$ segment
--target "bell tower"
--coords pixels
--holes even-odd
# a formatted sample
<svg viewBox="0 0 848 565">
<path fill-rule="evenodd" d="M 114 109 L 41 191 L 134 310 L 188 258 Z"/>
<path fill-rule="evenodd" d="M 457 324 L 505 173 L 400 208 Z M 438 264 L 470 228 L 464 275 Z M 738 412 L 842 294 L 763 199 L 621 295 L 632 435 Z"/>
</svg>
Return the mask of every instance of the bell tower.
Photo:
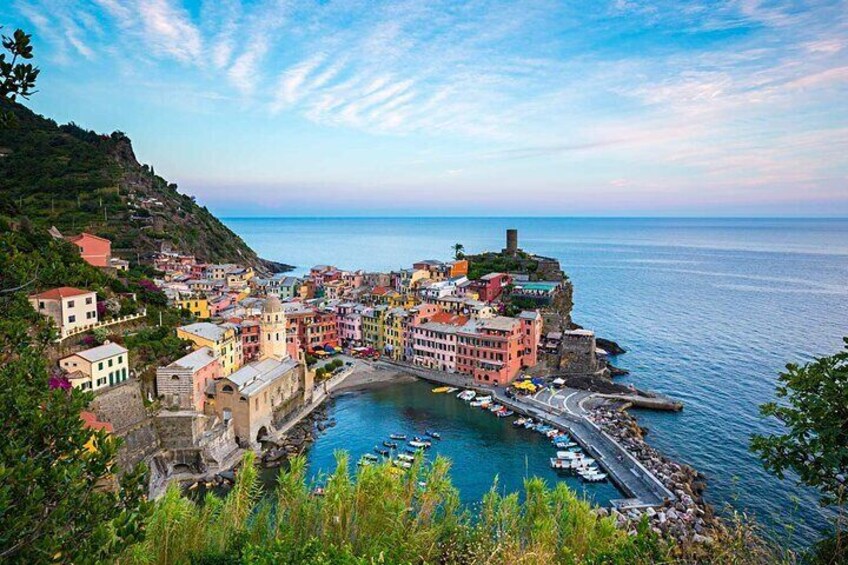
<svg viewBox="0 0 848 565">
<path fill-rule="evenodd" d="M 280 361 L 288 358 L 286 338 L 286 320 L 282 305 L 278 297 L 270 295 L 266 300 L 262 310 L 260 328 L 260 359 L 273 358 Z"/>
</svg>

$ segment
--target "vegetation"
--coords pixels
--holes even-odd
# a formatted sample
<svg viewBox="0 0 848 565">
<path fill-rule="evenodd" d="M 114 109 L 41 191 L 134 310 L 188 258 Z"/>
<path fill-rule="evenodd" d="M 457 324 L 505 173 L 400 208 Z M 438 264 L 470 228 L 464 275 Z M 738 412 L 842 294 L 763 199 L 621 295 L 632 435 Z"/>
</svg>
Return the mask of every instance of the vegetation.
<svg viewBox="0 0 848 565">
<path fill-rule="evenodd" d="M 107 560 L 127 544 L 141 539 L 143 522 L 150 505 L 144 501 L 146 482 L 141 467 L 119 477 L 114 462 L 118 442 L 104 432 L 86 429 L 79 415 L 92 400 L 92 394 L 59 386 L 51 388 L 46 349 L 55 335 L 55 327 L 31 308 L 26 297 L 27 291 L 62 284 L 108 289 L 110 283 L 101 272 L 84 263 L 70 245 L 28 232 L 5 231 L 0 238 L 0 388 L 0 407 L 4 416 L 0 423 L 0 561 L 30 563 L 51 561 L 74 562 Z"/>
<path fill-rule="evenodd" d="M 845 349 L 834 355 L 820 358 L 803 365 L 789 364 L 780 376 L 776 394 L 779 402 L 770 402 L 761 407 L 762 416 L 778 418 L 786 429 L 783 433 L 770 435 L 755 435 L 752 440 L 751 449 L 760 456 L 766 469 L 783 480 L 787 472 L 793 472 L 801 483 L 819 490 L 822 504 L 836 507 L 837 513 L 833 531 L 817 546 L 815 560 L 824 563 L 848 563 L 848 521 L 845 514 L 848 494 L 848 338 L 845 338 Z"/>
<path fill-rule="evenodd" d="M 538 267 L 538 263 L 528 254 L 520 250 L 517 255 L 512 255 L 490 252 L 477 255 L 468 256 L 464 257 L 469 260 L 469 268 L 468 279 L 478 279 L 487 274 L 495 272 L 526 272 L 532 276 L 536 271 Z"/>
<path fill-rule="evenodd" d="M 657 563 L 667 560 L 666 546 L 644 525 L 634 537 L 616 528 L 611 519 L 597 517 L 589 505 L 563 484 L 550 490 L 541 479 L 527 479 L 522 502 L 517 494 L 500 495 L 496 484 L 480 504 L 479 519 L 473 520 L 460 503 L 457 491 L 449 481 L 449 461 L 438 457 L 430 467 L 417 463 L 408 474 L 387 465 L 360 468 L 352 480 L 347 454 L 337 453 L 337 469 L 326 479 L 324 496 L 315 496 L 307 479 L 305 458 L 294 458 L 289 470 L 281 473 L 273 496 L 261 499 L 252 454 L 247 456 L 240 470 L 235 488 L 223 501 L 209 495 L 202 505 L 195 505 L 172 486 L 151 515 L 145 541 L 129 547 L 119 562 L 130 563 L 320 563 L 490 563 Z"/>
<path fill-rule="evenodd" d="M 452 249 L 454 253 L 454 258 L 458 260 L 462 258 L 464 255 L 464 245 L 460 243 L 455 243 L 452 247 Z"/>
<path fill-rule="evenodd" d="M 29 60 L 33 58 L 33 50 L 30 44 L 31 36 L 18 28 L 12 36 L 2 36 L 2 44 L 3 50 L 7 51 L 11 59 L 7 60 L 7 53 L 0 52 L 0 100 L 8 100 L 13 102 L 19 97 L 27 100 L 34 91 L 35 83 L 40 71 L 30 63 L 26 63 L 19 60 Z M 10 112 L 0 111 L 0 129 L 14 124 L 14 115 Z"/>
</svg>

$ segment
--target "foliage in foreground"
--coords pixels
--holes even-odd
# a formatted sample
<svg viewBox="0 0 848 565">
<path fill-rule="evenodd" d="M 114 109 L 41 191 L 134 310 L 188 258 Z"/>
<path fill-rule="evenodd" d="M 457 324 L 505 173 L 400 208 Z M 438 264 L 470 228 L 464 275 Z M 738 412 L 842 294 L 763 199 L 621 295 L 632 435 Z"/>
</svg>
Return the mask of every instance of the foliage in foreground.
<svg viewBox="0 0 848 565">
<path fill-rule="evenodd" d="M 149 522 L 145 541 L 128 548 L 121 561 L 127 563 L 245 562 L 252 563 L 652 563 L 667 561 L 664 543 L 644 525 L 634 537 L 616 528 L 612 520 L 595 516 L 590 505 L 562 483 L 550 490 L 538 477 L 526 480 L 523 502 L 516 493 L 502 497 L 495 487 L 484 497 L 474 521 L 462 506 L 448 476 L 449 462 L 441 457 L 426 468 L 417 464 L 410 473 L 401 473 L 387 465 L 360 468 L 354 479 L 350 477 L 347 454 L 338 453 L 336 470 L 327 478 L 324 496 L 314 496 L 306 478 L 306 464 L 304 458 L 293 459 L 290 470 L 280 473 L 274 495 L 261 498 L 252 453 L 247 456 L 241 468 L 234 490 L 222 500 L 208 494 L 201 506 L 181 496 L 173 485 L 156 507 Z"/>
<path fill-rule="evenodd" d="M 822 563 L 848 563 L 848 520 L 845 513 L 848 500 L 848 338 L 844 338 L 846 348 L 837 354 L 820 358 L 803 365 L 789 364 L 780 376 L 776 394 L 778 401 L 765 404 L 760 408 L 763 416 L 777 418 L 786 427 L 782 434 L 755 435 L 750 446 L 761 458 L 766 469 L 783 479 L 788 471 L 796 474 L 800 482 L 819 491 L 822 505 L 834 506 L 837 511 L 833 531 L 814 547 L 813 559 Z"/>
</svg>

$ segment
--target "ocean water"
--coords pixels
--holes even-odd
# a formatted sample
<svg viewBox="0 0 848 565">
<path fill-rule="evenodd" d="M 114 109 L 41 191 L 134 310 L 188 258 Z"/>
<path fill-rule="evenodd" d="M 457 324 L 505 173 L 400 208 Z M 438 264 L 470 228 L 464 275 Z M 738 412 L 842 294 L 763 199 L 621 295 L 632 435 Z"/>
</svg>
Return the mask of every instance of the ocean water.
<svg viewBox="0 0 848 565">
<path fill-rule="evenodd" d="M 707 499 L 720 509 L 729 504 L 758 518 L 775 533 L 801 545 L 826 523 L 827 513 L 818 507 L 815 492 L 798 486 L 791 478 L 781 481 L 766 473 L 748 449 L 750 434 L 778 431 L 777 423 L 759 418 L 757 406 L 772 399 L 776 376 L 787 362 L 801 362 L 839 350 L 848 331 L 848 220 L 720 219 L 417 218 L 287 219 L 228 219 L 224 221 L 262 256 L 298 266 L 298 273 L 320 262 L 353 269 L 382 270 L 409 266 L 416 259 L 450 257 L 452 244 L 461 242 L 468 253 L 503 248 L 505 228 L 518 228 L 520 248 L 558 258 L 575 285 L 574 321 L 618 342 L 629 351 L 615 361 L 632 372 L 620 381 L 669 394 L 685 402 L 683 413 L 637 412 L 641 424 L 649 429 L 649 442 L 671 457 L 694 466 L 708 476 Z M 493 475 L 505 476 L 517 461 L 496 451 L 482 459 L 457 460 L 454 474 L 463 478 L 459 488 L 481 492 L 491 485 Z M 338 402 L 339 418 L 367 429 L 381 420 L 380 393 Z M 316 459 L 338 446 L 329 438 L 316 443 Z M 795 531 L 783 531 L 786 521 L 796 524 Z M 404 404 L 395 397 L 393 411 Z"/>
</svg>

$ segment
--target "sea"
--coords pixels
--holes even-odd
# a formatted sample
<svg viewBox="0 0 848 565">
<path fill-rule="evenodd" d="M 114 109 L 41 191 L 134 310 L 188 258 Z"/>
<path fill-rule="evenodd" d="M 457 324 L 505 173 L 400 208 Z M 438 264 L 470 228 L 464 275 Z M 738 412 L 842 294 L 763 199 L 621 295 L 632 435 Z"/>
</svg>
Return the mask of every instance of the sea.
<svg viewBox="0 0 848 565">
<path fill-rule="evenodd" d="M 707 476 L 707 500 L 721 511 L 741 511 L 760 522 L 768 532 L 794 545 L 806 545 L 827 523 L 829 511 L 819 507 L 815 491 L 798 485 L 793 476 L 781 480 L 766 472 L 749 447 L 751 434 L 780 432 L 779 422 L 761 417 L 758 406 L 773 399 L 777 376 L 787 363 L 802 363 L 840 350 L 848 333 L 848 219 L 448 218 L 228 218 L 223 221 L 263 257 L 296 266 L 295 273 L 303 273 L 315 264 L 331 264 L 342 268 L 381 271 L 408 267 L 417 259 L 449 259 L 457 242 L 469 253 L 503 248 L 506 228 L 518 228 L 520 248 L 557 259 L 574 284 L 574 321 L 623 346 L 628 352 L 612 360 L 631 373 L 618 381 L 667 394 L 686 403 L 681 413 L 634 411 L 651 444 L 674 459 L 691 465 Z M 560 479 L 546 466 L 551 447 L 531 434 L 482 413 L 472 413 L 453 398 L 431 394 L 427 386 L 419 383 L 342 396 L 330 410 L 338 424 L 315 443 L 309 462 L 316 473 L 333 468 L 334 450 L 347 449 L 357 456 L 394 431 L 418 431 L 431 425 L 446 433 L 438 451 L 453 460 L 453 477 L 465 500 L 476 500 L 497 482 L 497 489 L 518 490 L 526 476 L 538 475 L 552 482 Z M 586 487 L 569 478 L 570 484 L 600 504 L 618 495 L 610 485 Z"/>
</svg>

